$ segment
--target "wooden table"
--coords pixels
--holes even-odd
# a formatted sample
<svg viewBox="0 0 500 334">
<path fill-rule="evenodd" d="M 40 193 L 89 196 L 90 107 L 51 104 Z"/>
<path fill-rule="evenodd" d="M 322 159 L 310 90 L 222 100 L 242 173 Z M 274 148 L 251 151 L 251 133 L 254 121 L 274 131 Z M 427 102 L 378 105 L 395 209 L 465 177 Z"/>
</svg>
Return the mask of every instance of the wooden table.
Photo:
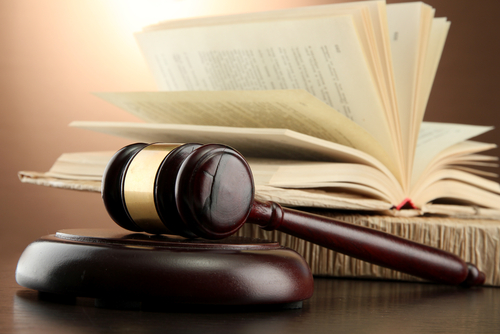
<svg viewBox="0 0 500 334">
<path fill-rule="evenodd" d="M 209 307 L 191 310 L 121 310 L 96 308 L 92 299 L 78 298 L 75 303 L 45 300 L 35 291 L 22 288 L 15 282 L 14 275 L 17 261 L 24 246 L 17 244 L 0 254 L 0 333 L 154 333 L 158 332 L 181 333 L 399 333 L 500 333 L 500 289 L 487 287 L 483 288 L 465 289 L 431 284 L 320 278 L 315 278 L 315 295 L 304 303 L 303 309 L 293 310 L 263 311 L 259 309 L 242 310 L 236 309 L 218 311 Z M 5 240 L 6 236 L 1 236 L 0 241 Z"/>
</svg>

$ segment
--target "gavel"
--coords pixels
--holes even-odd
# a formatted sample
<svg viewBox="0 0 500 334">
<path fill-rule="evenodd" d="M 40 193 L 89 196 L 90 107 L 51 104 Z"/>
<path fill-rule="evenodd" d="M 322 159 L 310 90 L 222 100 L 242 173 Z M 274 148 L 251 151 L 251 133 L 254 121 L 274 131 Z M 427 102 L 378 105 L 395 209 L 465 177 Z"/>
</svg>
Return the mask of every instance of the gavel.
<svg viewBox="0 0 500 334">
<path fill-rule="evenodd" d="M 155 234 L 172 234 L 190 238 L 221 239 L 232 235 L 245 223 L 256 224 L 266 230 L 278 230 L 346 255 L 381 266 L 435 282 L 469 287 L 483 284 L 486 276 L 473 265 L 465 262 L 456 255 L 376 230 L 321 216 L 283 207 L 276 202 L 261 202 L 254 199 L 255 187 L 251 170 L 246 160 L 240 153 L 228 146 L 216 144 L 187 144 L 171 149 L 170 145 L 159 143 L 150 144 L 136 143 L 125 147 L 118 151 L 109 162 L 104 173 L 101 192 L 104 204 L 111 218 L 120 226 L 131 231 Z"/>
</svg>

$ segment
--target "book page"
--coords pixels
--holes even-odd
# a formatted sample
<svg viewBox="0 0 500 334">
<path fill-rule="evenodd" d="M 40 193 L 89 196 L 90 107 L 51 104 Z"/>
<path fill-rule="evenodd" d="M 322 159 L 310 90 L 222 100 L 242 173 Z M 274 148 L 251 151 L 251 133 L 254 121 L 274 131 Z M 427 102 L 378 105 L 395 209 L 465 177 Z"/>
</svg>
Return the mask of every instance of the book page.
<svg viewBox="0 0 500 334">
<path fill-rule="evenodd" d="M 397 107 L 395 103 L 395 96 L 393 96 L 393 84 L 392 65 L 387 27 L 386 6 L 385 1 L 375 0 L 361 1 L 281 9 L 268 11 L 218 16 L 200 17 L 165 21 L 145 27 L 136 36 L 149 31 L 219 25 L 229 25 L 245 23 L 266 22 L 276 22 L 280 20 L 308 19 L 321 17 L 350 16 L 352 19 L 358 34 L 359 41 L 366 56 L 372 75 L 378 84 L 378 88 L 383 100 L 391 122 Z M 143 51 L 148 52 L 149 48 Z"/>
<path fill-rule="evenodd" d="M 460 219 L 476 219 L 477 223 L 482 226 L 488 223 L 494 224 L 498 223 L 496 221 L 500 219 L 500 211 L 498 210 L 491 209 L 479 207 L 475 205 L 471 206 L 462 205 L 440 204 L 429 203 L 422 206 L 421 210 L 423 214 L 439 215 L 443 216 L 454 217 Z"/>
<path fill-rule="evenodd" d="M 239 24 L 219 25 L 148 31 L 135 35 L 143 51 L 161 90 L 177 91 L 198 90 L 260 90 L 283 89 L 304 89 L 361 126 L 377 140 L 394 160 L 399 162 L 399 158 L 388 122 L 378 88 L 351 16 L 305 18 L 298 20 L 280 20 L 273 22 L 247 22 Z"/>
<path fill-rule="evenodd" d="M 484 133 L 493 129 L 493 126 L 482 126 L 448 123 L 423 122 L 421 126 L 416 151 L 413 170 L 412 180 L 412 184 L 416 183 L 429 163 L 443 150 L 456 144 Z"/>
<path fill-rule="evenodd" d="M 394 82 L 388 30 L 387 26 L 386 1 L 370 0 L 368 1 L 360 1 L 282 9 L 269 11 L 219 16 L 203 17 L 164 21 L 150 26 L 144 27 L 143 32 L 159 30 L 216 25 L 226 25 L 257 22 L 299 19 L 321 17 L 329 17 L 350 15 L 353 21 L 368 65 L 374 79 L 386 113 L 392 137 L 399 143 L 401 136 L 397 111 L 397 104 L 394 89 Z M 403 154 L 398 151 L 399 156 Z M 146 48 L 145 53 L 149 52 Z"/>
<path fill-rule="evenodd" d="M 494 162 L 498 161 L 498 157 L 493 156 L 476 154 L 477 153 L 482 152 L 496 148 L 496 144 L 488 143 L 484 143 L 467 140 L 453 145 L 439 152 L 425 168 L 425 171 L 421 173 L 421 178 L 425 178 L 425 173 L 433 171 L 437 169 L 440 169 L 447 165 L 472 165 L 488 167 L 498 167 Z"/>
<path fill-rule="evenodd" d="M 499 177 L 499 173 L 490 172 L 474 168 L 462 166 L 453 166 L 453 169 L 465 172 L 474 175 L 481 176 L 487 178 L 494 179 Z M 483 167 L 493 167 L 493 166 L 479 165 L 476 166 Z M 495 168 L 499 166 L 495 166 L 494 165 Z"/>
<path fill-rule="evenodd" d="M 394 205 L 386 201 L 373 198 L 367 198 L 363 196 L 350 193 L 341 193 L 329 192 L 318 189 L 291 189 L 279 188 L 263 185 L 256 185 L 256 189 L 255 198 L 261 201 L 274 201 L 286 206 L 297 207 L 308 207 L 323 208 L 341 210 L 368 211 L 383 211 L 390 210 Z"/>
<path fill-rule="evenodd" d="M 158 123 L 206 125 L 237 127 L 266 128 L 284 128 L 360 150 L 374 157 L 385 164 L 390 163 L 391 170 L 396 170 L 396 164 L 390 161 L 390 157 L 378 143 L 363 128 L 336 111 L 307 92 L 302 90 L 274 90 L 270 91 L 195 91 L 171 92 L 104 93 L 98 93 L 97 95 L 147 122 Z"/>
<path fill-rule="evenodd" d="M 203 143 L 221 143 L 232 147 L 239 151 L 246 157 L 253 157 L 275 159 L 314 161 L 345 162 L 364 164 L 378 169 L 394 182 L 395 187 L 399 187 L 399 182 L 389 168 L 373 157 L 361 151 L 348 147 L 285 129 L 253 128 L 244 128 L 172 124 L 148 123 L 108 122 L 95 122 L 80 121 L 72 122 L 70 126 L 99 132 L 145 142 L 184 143 L 194 142 Z"/>
<path fill-rule="evenodd" d="M 484 167 L 495 168 L 499 167 L 498 161 L 498 157 L 476 154 L 471 154 L 471 155 L 450 159 L 450 164 L 466 165 Z"/>
<path fill-rule="evenodd" d="M 386 110 L 391 117 L 390 122 L 394 122 L 394 113 L 397 109 L 393 92 L 394 86 L 392 70 L 392 64 L 387 26 L 386 5 L 385 1 L 375 0 L 359 1 L 281 9 L 268 11 L 217 16 L 202 17 L 163 21 L 143 28 L 143 32 L 159 30 L 218 25 L 226 25 L 257 22 L 299 19 L 309 18 L 342 16 L 349 15 L 352 19 L 358 34 L 359 40 L 366 55 L 372 75 L 378 83 L 378 88 L 384 102 Z M 394 124 L 396 130 L 398 125 Z"/>
<path fill-rule="evenodd" d="M 381 17 L 380 8 L 385 8 L 386 5 L 384 0 L 368 0 L 366 1 L 361 1 L 338 3 L 290 8 L 286 8 L 260 12 L 242 13 L 227 15 L 220 15 L 201 17 L 174 19 L 162 21 L 142 28 L 142 32 L 170 29 L 218 25 L 228 25 L 244 23 L 270 21 L 299 19 L 326 16 L 351 15 L 355 16 L 363 12 L 362 15 L 369 15 L 371 19 L 374 30 L 386 17 Z"/>
<path fill-rule="evenodd" d="M 455 200 L 459 203 L 472 205 L 500 210 L 500 196 L 497 192 L 493 192 L 455 180 L 445 179 L 447 180 L 440 180 L 431 184 L 421 192 L 419 196 L 414 198 L 413 201 L 418 207 L 422 207 L 426 204 L 436 199 L 443 198 Z"/>
<path fill-rule="evenodd" d="M 416 112 L 414 115 L 412 133 L 418 133 L 420 125 L 424 117 L 425 111 L 430 94 L 444 47 L 451 23 L 445 18 L 433 18 L 432 24 L 423 68 L 419 82 L 419 88 L 415 108 Z M 417 136 L 414 137 L 415 143 L 411 143 L 411 145 L 416 145 Z"/>
<path fill-rule="evenodd" d="M 389 179 L 384 173 L 372 167 L 360 164 L 315 162 L 271 159 L 248 158 L 247 160 L 251 168 L 254 178 L 255 185 L 264 185 L 281 188 L 298 189 L 318 189 L 330 193 L 349 193 L 382 200 L 392 203 L 399 203 L 404 196 L 402 189 L 399 187 L 394 187 L 393 180 Z"/>
<path fill-rule="evenodd" d="M 396 205 L 401 202 L 401 199 L 397 200 L 393 200 L 390 195 L 370 186 L 359 183 L 341 182 L 317 182 L 319 183 L 307 184 L 301 184 L 292 187 L 278 186 L 280 187 L 272 186 L 277 189 L 293 189 L 309 191 L 312 190 L 321 191 L 328 194 L 333 194 L 348 195 L 361 196 L 367 199 L 373 199 L 382 200 L 393 205 Z"/>
<path fill-rule="evenodd" d="M 405 164 L 408 168 L 406 172 L 406 182 L 410 182 L 411 171 L 414 154 L 414 144 L 417 138 L 419 125 L 415 124 L 419 112 L 416 108 L 416 102 L 421 94 L 420 85 L 423 75 L 427 49 L 434 11 L 431 7 L 420 2 L 392 4 L 387 6 L 387 12 L 394 72 L 401 130 L 403 134 L 402 142 L 405 158 Z"/>
<path fill-rule="evenodd" d="M 351 188 L 350 185 L 357 185 L 371 188 L 377 190 L 372 193 L 377 193 L 386 200 L 396 205 L 404 199 L 404 193 L 400 187 L 395 187 L 393 181 L 380 171 L 372 167 L 360 164 L 311 162 L 307 163 L 282 164 L 274 173 L 272 177 L 268 180 L 268 184 L 272 186 L 295 188 L 322 188 L 330 190 L 334 188 L 344 187 L 346 189 Z"/>
<path fill-rule="evenodd" d="M 51 177 L 66 178 L 86 180 L 101 180 L 104 171 L 109 161 L 115 152 L 109 151 L 104 151 L 100 152 L 84 152 L 64 153 L 59 157 L 46 174 L 46 175 Z"/>
<path fill-rule="evenodd" d="M 431 160 L 420 174 L 419 178 L 412 185 L 412 192 L 415 192 L 422 188 L 422 184 L 426 183 L 431 174 L 443 169 L 452 168 L 487 177 L 496 177 L 495 173 L 480 171 L 463 166 L 476 166 L 496 168 L 497 164 L 492 162 L 498 161 L 498 157 L 476 154 L 477 153 L 482 152 L 496 148 L 495 144 L 477 142 L 475 141 L 466 140 L 453 145 L 441 151 Z"/>
<path fill-rule="evenodd" d="M 443 180 L 453 180 L 469 184 L 469 185 L 483 189 L 491 192 L 500 193 L 500 185 L 496 182 L 487 179 L 482 177 L 459 169 L 449 168 L 437 170 L 428 175 L 419 186 L 418 189 L 413 189 L 411 194 L 411 198 L 417 198 L 421 196 L 433 183 L 439 182 Z"/>
</svg>

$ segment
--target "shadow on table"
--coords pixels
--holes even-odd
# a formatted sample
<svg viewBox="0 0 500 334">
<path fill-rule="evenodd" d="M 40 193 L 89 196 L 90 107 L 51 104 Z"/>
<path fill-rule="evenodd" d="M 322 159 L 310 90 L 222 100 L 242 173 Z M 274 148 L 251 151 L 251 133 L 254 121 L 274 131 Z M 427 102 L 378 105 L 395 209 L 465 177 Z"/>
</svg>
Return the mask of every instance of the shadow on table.
<svg viewBox="0 0 500 334">
<path fill-rule="evenodd" d="M 37 332 L 63 332 L 82 333 L 90 331 L 112 333 L 130 332 L 151 333 L 161 332 L 178 333 L 275 333 L 327 332 L 372 333 L 419 332 L 434 333 L 446 331 L 457 333 L 485 333 L 500 328 L 500 288 L 479 288 L 467 289 L 433 284 L 316 278 L 314 297 L 304 302 L 302 309 L 283 309 L 255 307 L 250 308 L 205 306 L 187 307 L 147 304 L 139 308 L 135 305 L 119 305 L 122 309 L 101 308 L 95 307 L 95 300 L 87 298 L 57 298 L 30 290 L 18 290 L 14 302 L 14 325 L 21 328 L 29 316 L 31 324 L 37 323 Z"/>
</svg>

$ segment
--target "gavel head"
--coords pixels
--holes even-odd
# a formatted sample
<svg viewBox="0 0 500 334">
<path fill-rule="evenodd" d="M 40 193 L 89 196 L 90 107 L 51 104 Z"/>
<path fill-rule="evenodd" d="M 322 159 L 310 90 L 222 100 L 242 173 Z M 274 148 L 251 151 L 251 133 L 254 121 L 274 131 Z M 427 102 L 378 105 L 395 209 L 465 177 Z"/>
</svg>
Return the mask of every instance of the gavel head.
<svg viewBox="0 0 500 334">
<path fill-rule="evenodd" d="M 228 146 L 212 144 L 207 145 L 193 144 L 186 144 L 173 149 L 169 144 L 153 144 L 149 145 L 140 143 L 127 146 L 116 153 L 107 165 L 102 182 L 102 196 L 106 209 L 113 220 L 123 228 L 133 231 L 142 231 L 154 234 L 175 234 L 187 237 L 201 237 L 209 239 L 219 239 L 234 234 L 247 219 L 254 201 L 254 186 L 252 174 L 247 162 L 238 152 Z"/>
</svg>

